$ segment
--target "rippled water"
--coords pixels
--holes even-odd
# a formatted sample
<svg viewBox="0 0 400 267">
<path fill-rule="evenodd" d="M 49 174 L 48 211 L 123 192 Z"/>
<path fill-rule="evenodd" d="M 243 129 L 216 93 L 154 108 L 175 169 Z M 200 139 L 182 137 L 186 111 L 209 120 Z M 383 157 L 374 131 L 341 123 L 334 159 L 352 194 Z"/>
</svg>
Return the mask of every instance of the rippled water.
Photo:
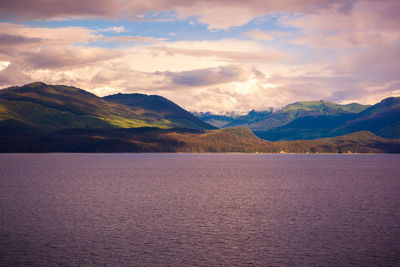
<svg viewBox="0 0 400 267">
<path fill-rule="evenodd" d="M 269 266 L 293 265 L 302 266 L 324 265 L 340 266 L 353 264 L 363 266 L 400 265 L 400 155 L 282 155 L 230 154 L 0 154 L 0 265 L 139 265 L 182 266 L 246 265 Z"/>
</svg>

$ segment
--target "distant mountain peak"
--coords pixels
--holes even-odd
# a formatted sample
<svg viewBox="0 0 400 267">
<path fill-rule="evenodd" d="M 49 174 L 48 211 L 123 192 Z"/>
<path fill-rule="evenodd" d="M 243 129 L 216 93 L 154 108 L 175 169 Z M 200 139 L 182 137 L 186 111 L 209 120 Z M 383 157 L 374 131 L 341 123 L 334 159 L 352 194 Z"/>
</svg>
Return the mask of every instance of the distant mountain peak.
<svg viewBox="0 0 400 267">
<path fill-rule="evenodd" d="M 23 87 L 32 87 L 32 88 L 36 87 L 47 86 L 47 84 L 44 84 L 46 83 L 40 81 L 36 81 L 36 82 L 29 83 L 22 86 Z"/>
<path fill-rule="evenodd" d="M 389 97 L 387 98 L 382 100 L 379 104 L 388 105 L 386 106 L 391 106 L 396 105 L 400 103 L 400 97 Z"/>
</svg>

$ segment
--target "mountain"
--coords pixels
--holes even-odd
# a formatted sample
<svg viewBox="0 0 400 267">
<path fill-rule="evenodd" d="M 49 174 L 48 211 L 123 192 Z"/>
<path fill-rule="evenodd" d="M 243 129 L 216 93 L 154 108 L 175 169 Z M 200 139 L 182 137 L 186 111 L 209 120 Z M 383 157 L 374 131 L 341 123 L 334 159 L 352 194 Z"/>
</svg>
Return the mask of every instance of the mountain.
<svg viewBox="0 0 400 267">
<path fill-rule="evenodd" d="M 342 126 L 334 130 L 337 135 L 358 131 L 370 131 L 374 133 L 379 136 L 387 138 L 400 138 L 400 97 L 391 97 L 385 99 L 380 102 L 361 112 L 357 116 L 354 120 L 348 121 Z"/>
<path fill-rule="evenodd" d="M 319 101 L 307 101 L 290 104 L 281 109 L 274 112 L 272 109 L 260 112 L 251 111 L 245 116 L 240 117 L 226 126 L 228 127 L 233 126 L 247 126 L 254 131 L 264 131 L 285 125 L 299 118 L 310 116 L 316 117 L 317 116 L 336 116 L 346 114 L 355 114 L 369 107 L 355 103 L 346 105 L 341 105 L 322 100 Z"/>
<path fill-rule="evenodd" d="M 199 119 L 192 114 L 171 101 L 163 97 L 157 95 L 131 94 L 123 94 L 119 93 L 119 94 L 112 95 L 104 97 L 104 99 L 110 102 L 118 103 L 129 107 L 134 111 L 141 110 L 139 109 L 146 110 L 149 114 L 157 114 L 159 120 L 165 119 L 170 121 L 177 126 L 195 129 L 216 129 L 209 124 Z"/>
<path fill-rule="evenodd" d="M 264 130 L 253 129 L 256 135 L 264 139 L 273 141 L 280 140 L 288 140 L 311 139 L 326 137 L 333 137 L 360 131 L 369 131 L 379 136 L 387 138 L 400 138 L 400 97 L 393 97 L 382 100 L 381 102 L 362 110 L 359 112 L 346 112 L 326 114 L 301 116 L 281 126 Z M 360 111 L 359 107 L 354 111 Z"/>
<path fill-rule="evenodd" d="M 218 115 L 208 112 L 202 113 L 204 112 L 193 112 L 194 115 L 203 121 L 209 124 L 219 128 L 223 128 L 224 127 L 234 120 L 236 116 L 233 114 Z"/>
<path fill-rule="evenodd" d="M 277 110 L 271 108 L 261 111 L 252 110 L 248 114 L 239 116 L 215 115 L 208 112 L 206 113 L 193 113 L 198 117 L 210 124 L 220 128 L 225 127 L 231 127 L 244 126 L 248 127 L 254 131 L 264 131 L 285 125 L 299 118 L 310 116 L 330 115 L 335 116 L 345 114 L 354 114 L 362 111 L 369 107 L 368 105 L 362 105 L 355 103 L 344 105 L 337 104 L 327 101 L 322 100 L 318 101 L 306 101 L 290 104 L 281 109 Z"/>
<path fill-rule="evenodd" d="M 266 140 L 274 141 L 283 140 L 309 140 L 319 138 L 339 136 L 360 131 L 368 131 L 385 138 L 400 138 L 400 97 L 390 97 L 372 106 L 354 103 L 345 105 L 341 105 L 322 100 L 318 101 L 307 101 L 290 104 L 279 110 L 275 111 L 271 109 L 263 111 L 251 111 L 246 115 L 230 118 L 230 121 L 222 125 L 222 127 L 230 127 L 245 126 L 250 128 L 257 136 Z M 207 120 L 211 124 L 215 123 L 211 120 Z M 226 119 L 223 116 L 220 120 Z"/>
<path fill-rule="evenodd" d="M 340 115 L 330 115 L 308 116 L 302 117 L 295 119 L 288 123 L 282 126 L 278 127 L 272 128 L 266 131 L 262 131 L 254 130 L 255 134 L 261 138 L 272 141 L 285 140 L 307 140 L 326 137 L 332 137 L 341 135 L 339 134 L 335 134 L 334 129 L 341 126 L 346 122 L 355 118 L 356 114 L 342 114 Z"/>
<path fill-rule="evenodd" d="M 239 116 L 232 121 L 228 124 L 227 123 L 226 127 L 233 127 L 244 126 L 251 127 L 249 126 L 255 124 L 258 122 L 265 119 L 265 118 L 269 117 L 273 114 L 273 110 L 272 108 L 267 110 L 262 111 L 258 111 L 252 110 L 246 115 Z"/>
<path fill-rule="evenodd" d="M 35 129 L 46 132 L 50 132 L 67 128 L 124 128 L 147 127 L 157 127 L 164 128 L 183 127 L 201 129 L 212 129 L 212 126 L 198 120 L 189 114 L 182 118 L 185 111 L 170 101 L 160 97 L 141 95 L 143 99 L 150 98 L 153 108 L 149 108 L 144 105 L 135 107 L 131 105 L 128 106 L 106 98 L 102 98 L 78 88 L 61 85 L 48 85 L 40 82 L 36 82 L 19 87 L 12 87 L 0 90 L 0 125 L 8 125 L 23 124 L 25 129 Z M 164 112 L 169 108 L 172 108 L 169 113 Z M 158 110 L 157 106 L 163 107 Z"/>
</svg>

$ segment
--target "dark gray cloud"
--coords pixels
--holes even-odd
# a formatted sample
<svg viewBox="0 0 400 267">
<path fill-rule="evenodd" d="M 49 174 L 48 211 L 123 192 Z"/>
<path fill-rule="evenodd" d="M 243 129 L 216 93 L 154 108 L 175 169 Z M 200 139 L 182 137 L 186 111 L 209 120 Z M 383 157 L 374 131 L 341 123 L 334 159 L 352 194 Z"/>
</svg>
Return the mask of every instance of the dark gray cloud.
<svg viewBox="0 0 400 267">
<path fill-rule="evenodd" d="M 215 68 L 210 68 L 179 72 L 171 72 L 159 73 L 171 78 L 172 83 L 177 85 L 190 86 L 206 86 L 215 84 L 224 83 L 235 81 L 242 81 L 248 79 L 249 72 L 243 68 L 236 66 L 231 65 L 229 66 L 223 66 Z"/>
<path fill-rule="evenodd" d="M 63 17 L 93 17 L 97 16 L 102 17 L 111 16 L 116 12 L 117 2 L 119 1 L 97 0 L 87 0 L 83 1 L 71 0 L 60 0 L 56 1 L 46 0 L 2 0 L 0 3 L 0 18 L 7 19 L 53 19 Z"/>
<path fill-rule="evenodd" d="M 39 38 L 31 37 L 27 37 L 20 35 L 6 34 L 2 33 L 1 35 L 0 33 L 0 46 L 9 46 L 16 45 L 27 44 L 40 43 L 44 41 L 43 39 Z"/>
<path fill-rule="evenodd" d="M 45 40 L 41 38 L 32 37 L 28 37 L 21 35 L 2 33 L 0 33 L 0 53 L 5 55 L 14 56 L 19 56 L 25 52 L 24 49 L 31 47 L 39 46 L 43 44 Z"/>
</svg>

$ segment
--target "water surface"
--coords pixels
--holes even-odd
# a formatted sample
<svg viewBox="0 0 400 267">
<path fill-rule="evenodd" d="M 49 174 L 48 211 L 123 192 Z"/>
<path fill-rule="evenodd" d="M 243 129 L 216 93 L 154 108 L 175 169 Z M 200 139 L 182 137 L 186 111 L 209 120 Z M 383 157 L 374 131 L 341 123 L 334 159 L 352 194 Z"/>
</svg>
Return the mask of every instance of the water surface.
<svg viewBox="0 0 400 267">
<path fill-rule="evenodd" d="M 328 266 L 357 265 L 361 266 L 400 265 L 400 155 L 288 155 L 266 154 L 0 154 L 0 265 L 104 265 L 215 266 L 219 265 L 280 266 L 284 265 L 307 266 L 321 265 Z"/>
</svg>

